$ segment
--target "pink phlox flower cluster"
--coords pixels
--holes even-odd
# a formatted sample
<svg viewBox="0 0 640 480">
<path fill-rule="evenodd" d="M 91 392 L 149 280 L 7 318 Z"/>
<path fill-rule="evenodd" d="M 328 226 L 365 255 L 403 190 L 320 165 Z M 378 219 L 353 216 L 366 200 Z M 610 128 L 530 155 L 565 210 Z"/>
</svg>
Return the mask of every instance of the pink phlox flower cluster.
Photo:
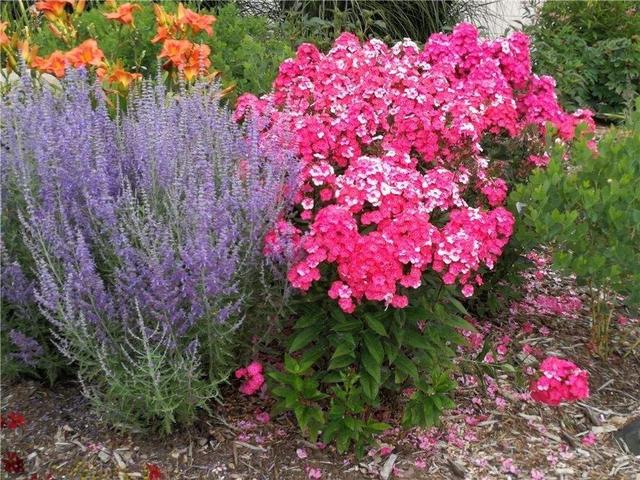
<svg viewBox="0 0 640 480">
<path fill-rule="evenodd" d="M 530 389 L 531 397 L 535 400 L 539 402 L 551 405 L 558 405 L 561 403 L 575 401 L 589 397 L 588 373 L 569 361 L 555 357 L 548 357 L 540 365 L 541 376 L 531 384 Z"/>
<path fill-rule="evenodd" d="M 263 368 L 259 362 L 254 361 L 247 366 L 236 370 L 235 375 L 236 379 L 246 379 L 240 388 L 240 392 L 246 395 L 252 395 L 259 391 L 264 383 Z"/>
<path fill-rule="evenodd" d="M 301 164 L 294 221 L 289 227 L 279 224 L 275 233 L 266 238 L 265 254 L 284 252 L 279 242 L 286 241 L 300 248 L 288 276 L 292 286 L 305 291 L 321 279 L 320 264 L 334 264 L 339 279 L 331 284 L 328 292 L 345 312 L 352 312 L 365 298 L 401 309 L 409 303 L 404 289 L 420 287 L 423 274 L 429 269 L 439 273 L 446 284 L 458 284 L 464 296 L 472 296 L 475 286 L 482 284 L 481 269 L 494 267 L 513 231 L 514 218 L 503 206 L 509 189 L 505 180 L 497 175 L 502 169 L 482 154 L 481 141 L 489 134 L 515 137 L 527 130 L 535 154 L 542 152 L 546 122 L 553 123 L 564 141 L 572 139 L 578 121 L 590 121 L 590 112 L 564 113 L 556 99 L 553 79 L 532 74 L 528 37 L 520 32 L 494 41 L 481 39 L 475 26 L 460 23 L 451 34 L 433 34 L 421 50 L 409 39 L 390 47 L 375 38 L 362 44 L 354 34 L 343 33 L 326 55 L 310 44 L 301 44 L 294 58 L 282 62 L 271 93 L 260 98 L 247 94 L 240 97 L 233 117 L 240 121 L 248 114 L 258 114 L 268 118 L 263 134 L 266 139 L 277 139 L 298 154 Z M 304 225 L 299 232 L 293 225 Z"/>
</svg>

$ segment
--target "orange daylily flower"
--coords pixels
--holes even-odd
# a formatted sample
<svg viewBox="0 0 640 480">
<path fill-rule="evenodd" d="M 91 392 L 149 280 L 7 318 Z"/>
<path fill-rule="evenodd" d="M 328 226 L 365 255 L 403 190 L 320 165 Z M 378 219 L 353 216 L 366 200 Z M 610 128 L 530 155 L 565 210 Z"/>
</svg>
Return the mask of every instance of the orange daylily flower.
<svg viewBox="0 0 640 480">
<path fill-rule="evenodd" d="M 156 35 L 151 39 L 151 43 L 156 43 L 167 40 L 167 39 L 171 38 L 171 35 L 167 27 L 162 26 L 158 26 Z"/>
<path fill-rule="evenodd" d="M 211 51 L 209 46 L 204 44 L 194 45 L 190 53 L 186 64 L 182 69 L 187 80 L 191 80 L 202 72 L 206 72 L 211 66 L 211 62 L 209 58 Z"/>
<path fill-rule="evenodd" d="M 159 57 L 168 59 L 177 66 L 183 66 L 187 59 L 187 55 L 193 49 L 193 44 L 187 40 L 179 40 L 169 39 L 164 42 L 163 47 L 159 55 Z"/>
<path fill-rule="evenodd" d="M 75 68 L 88 65 L 97 66 L 102 66 L 104 59 L 104 55 L 102 51 L 98 46 L 96 41 L 92 39 L 89 39 L 73 49 L 66 53 L 67 58 Z"/>
<path fill-rule="evenodd" d="M 101 67 L 97 69 L 97 77 L 102 80 L 105 80 L 111 83 L 119 84 L 127 90 L 132 82 L 142 79 L 142 74 L 138 73 L 133 73 L 125 71 L 120 61 L 114 65 L 110 65 L 106 67 Z"/>
<path fill-rule="evenodd" d="M 204 44 L 194 44 L 187 40 L 179 40 L 169 39 L 163 44 L 163 48 L 159 56 L 160 57 L 168 58 L 172 64 L 184 73 L 186 79 L 190 81 L 196 76 L 203 72 L 206 72 L 212 66 L 209 57 L 211 50 L 209 46 Z"/>
<path fill-rule="evenodd" d="M 122 85 L 125 89 L 129 88 L 130 83 L 142 79 L 142 74 L 138 73 L 134 73 L 128 72 L 121 68 L 116 68 L 107 78 L 110 82 L 114 83 L 118 83 Z"/>
<path fill-rule="evenodd" d="M 203 30 L 207 32 L 209 36 L 213 34 L 212 25 L 216 20 L 216 17 L 212 15 L 202 15 L 195 12 L 194 11 L 184 7 L 181 2 L 178 7 L 178 11 L 177 18 L 180 23 L 188 26 L 192 29 L 194 33 L 198 33 Z"/>
<path fill-rule="evenodd" d="M 104 16 L 111 20 L 115 20 L 125 25 L 129 25 L 133 26 L 134 24 L 133 12 L 137 10 L 141 10 L 141 6 L 137 4 L 125 3 L 118 7 L 117 11 L 113 13 L 105 13 Z"/>
<path fill-rule="evenodd" d="M 51 73 L 58 78 L 62 78 L 65 74 L 65 70 L 68 65 L 68 61 L 64 52 L 57 50 L 47 57 L 34 57 L 32 63 L 33 67 L 41 71 Z"/>
<path fill-rule="evenodd" d="M 35 9 L 40 12 L 43 12 L 47 19 L 52 20 L 59 18 L 64 15 L 66 5 L 73 5 L 73 0 L 43 0 L 36 2 Z"/>
<path fill-rule="evenodd" d="M 8 25 L 7 21 L 3 22 L 0 22 L 0 46 L 9 45 L 10 41 L 9 37 L 6 35 L 5 31 Z"/>
</svg>

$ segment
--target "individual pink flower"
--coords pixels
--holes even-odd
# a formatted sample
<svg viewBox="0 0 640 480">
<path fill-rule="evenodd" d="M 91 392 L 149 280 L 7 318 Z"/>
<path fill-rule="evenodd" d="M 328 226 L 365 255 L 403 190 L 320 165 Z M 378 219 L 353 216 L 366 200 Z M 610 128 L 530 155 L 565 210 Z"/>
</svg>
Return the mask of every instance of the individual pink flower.
<svg viewBox="0 0 640 480">
<path fill-rule="evenodd" d="M 389 455 L 393 452 L 394 448 L 395 447 L 387 446 L 383 446 L 378 450 L 378 454 L 382 457 L 385 457 Z"/>
<path fill-rule="evenodd" d="M 298 458 L 302 459 L 306 459 L 308 456 L 308 455 L 307 451 L 303 448 L 300 448 L 296 449 L 296 454 Z"/>
<path fill-rule="evenodd" d="M 514 463 L 512 458 L 507 458 L 503 460 L 501 465 L 501 469 L 504 473 L 517 474 L 519 469 L 518 468 Z"/>
<path fill-rule="evenodd" d="M 592 432 L 590 432 L 586 434 L 586 435 L 582 437 L 581 442 L 583 445 L 588 446 L 592 446 L 596 444 L 597 442 L 597 436 Z"/>
<path fill-rule="evenodd" d="M 260 423 L 265 424 L 269 423 L 270 419 L 270 415 L 266 412 L 259 412 L 255 417 L 257 422 Z"/>
<path fill-rule="evenodd" d="M 318 468 L 307 467 L 307 475 L 310 480 L 317 480 L 321 478 L 322 476 L 322 471 Z"/>
<path fill-rule="evenodd" d="M 543 472 L 537 469 L 531 469 L 530 474 L 530 479 L 533 480 L 545 480 L 545 476 Z"/>
<path fill-rule="evenodd" d="M 250 376 L 255 376 L 263 373 L 263 369 L 262 365 L 258 362 L 253 361 L 255 362 L 250 363 L 246 368 L 247 374 Z"/>
</svg>

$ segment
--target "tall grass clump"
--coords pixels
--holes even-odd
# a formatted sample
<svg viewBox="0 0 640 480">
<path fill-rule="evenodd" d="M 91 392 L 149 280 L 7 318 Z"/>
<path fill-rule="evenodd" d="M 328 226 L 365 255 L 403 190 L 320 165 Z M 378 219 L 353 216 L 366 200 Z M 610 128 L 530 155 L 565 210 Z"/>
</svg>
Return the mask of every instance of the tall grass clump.
<svg viewBox="0 0 640 480">
<path fill-rule="evenodd" d="M 53 343 L 77 371 L 84 392 L 114 423 L 138 428 L 152 426 L 169 432 L 176 423 L 188 423 L 210 399 L 219 397 L 219 386 L 233 366 L 230 355 L 237 345 L 238 331 L 248 311 L 270 297 L 278 285 L 262 259 L 263 236 L 273 226 L 287 200 L 288 183 L 295 178 L 290 156 L 258 140 L 256 120 L 241 129 L 218 103 L 218 90 L 202 83 L 169 95 L 160 82 L 148 82 L 130 96 L 127 111 L 110 119 L 103 92 L 81 71 L 67 74 L 60 91 L 36 88 L 27 77 L 1 101 L 3 262 L 10 267 L 3 279 L 2 302 L 8 312 L 3 331 L 13 331 L 9 355 L 18 360 L 23 356 L 36 365 L 47 343 Z M 32 313 L 28 318 L 19 313 L 25 309 Z"/>
</svg>

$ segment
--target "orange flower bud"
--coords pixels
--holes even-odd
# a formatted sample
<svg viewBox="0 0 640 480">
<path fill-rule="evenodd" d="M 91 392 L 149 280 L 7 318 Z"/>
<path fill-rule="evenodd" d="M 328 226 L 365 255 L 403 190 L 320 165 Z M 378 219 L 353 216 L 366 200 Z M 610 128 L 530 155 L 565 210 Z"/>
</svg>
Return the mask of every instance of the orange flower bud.
<svg viewBox="0 0 640 480">
<path fill-rule="evenodd" d="M 5 31 L 8 25 L 7 21 L 3 22 L 0 22 L 0 46 L 9 45 L 10 41 L 9 37 L 6 35 Z"/>
</svg>

